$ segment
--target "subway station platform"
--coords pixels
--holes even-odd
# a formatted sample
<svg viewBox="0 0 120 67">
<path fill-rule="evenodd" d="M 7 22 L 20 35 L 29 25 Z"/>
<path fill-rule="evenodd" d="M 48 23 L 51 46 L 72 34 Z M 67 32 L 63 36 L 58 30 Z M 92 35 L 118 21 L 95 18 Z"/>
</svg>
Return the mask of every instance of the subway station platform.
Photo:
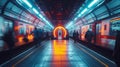
<svg viewBox="0 0 120 67">
<path fill-rule="evenodd" d="M 75 42 L 71 39 L 69 40 L 51 40 L 45 41 L 40 44 L 36 45 L 38 46 L 34 46 L 35 48 L 36 49 L 31 49 L 31 48 L 25 52 L 24 52 L 8 61 L 2 64 L 2 67 L 117 67 L 115 63 L 115 62 L 112 61 L 108 59 L 94 51 L 86 47 L 79 43 Z"/>
<path fill-rule="evenodd" d="M 120 0 L 0 0 L 0 67 L 120 67 Z"/>
</svg>

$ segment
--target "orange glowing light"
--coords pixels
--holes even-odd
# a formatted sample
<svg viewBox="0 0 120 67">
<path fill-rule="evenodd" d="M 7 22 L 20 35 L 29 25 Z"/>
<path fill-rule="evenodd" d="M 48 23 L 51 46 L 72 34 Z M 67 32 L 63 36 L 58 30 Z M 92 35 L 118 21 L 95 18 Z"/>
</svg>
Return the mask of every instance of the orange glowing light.
<svg viewBox="0 0 120 67">
<path fill-rule="evenodd" d="M 14 29 L 15 30 L 19 30 L 22 26 L 20 24 L 19 26 L 15 26 Z"/>
<path fill-rule="evenodd" d="M 33 40 L 34 36 L 33 35 L 29 35 L 26 37 L 30 40 Z"/>
<path fill-rule="evenodd" d="M 57 38 L 56 31 L 59 29 L 63 30 L 64 34 L 64 36 L 65 38 L 67 34 L 67 30 L 64 28 L 65 27 L 60 26 L 56 27 L 53 31 L 53 34 L 55 38 L 56 36 Z"/>
<path fill-rule="evenodd" d="M 34 29 L 34 26 L 30 25 L 27 25 L 27 29 L 26 32 L 30 34 Z"/>
<path fill-rule="evenodd" d="M 65 40 L 53 40 L 52 50 L 53 48 L 52 55 L 53 53 L 52 60 L 52 67 L 68 67 L 68 62 L 64 62 L 62 61 L 67 61 L 68 60 L 67 53 L 67 41 Z M 56 61 L 57 61 L 57 62 L 56 63 Z"/>
<path fill-rule="evenodd" d="M 19 37 L 18 40 L 19 42 L 23 42 L 23 37 Z"/>
</svg>

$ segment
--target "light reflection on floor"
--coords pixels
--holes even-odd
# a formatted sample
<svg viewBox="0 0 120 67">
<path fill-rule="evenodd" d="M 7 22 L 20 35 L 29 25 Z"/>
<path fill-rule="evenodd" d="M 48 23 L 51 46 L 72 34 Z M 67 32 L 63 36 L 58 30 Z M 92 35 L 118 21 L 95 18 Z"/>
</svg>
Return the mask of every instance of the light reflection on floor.
<svg viewBox="0 0 120 67">
<path fill-rule="evenodd" d="M 67 52 L 68 54 L 67 49 L 68 49 L 67 46 L 67 41 L 65 40 L 53 40 L 52 44 L 53 42 L 52 47 L 52 62 L 51 66 L 54 67 L 68 67 L 68 61 Z"/>
<path fill-rule="evenodd" d="M 5 67 L 9 67 L 14 64 L 17 63 L 19 63 L 14 67 L 105 67 L 106 64 L 109 64 L 110 67 L 116 67 L 114 63 L 112 63 L 109 61 L 105 59 L 101 56 L 101 57 L 96 54 L 91 50 L 77 43 L 73 43 L 75 42 L 71 40 L 54 40 L 50 41 L 46 41 L 43 43 L 41 43 L 45 45 L 36 49 L 34 53 L 31 53 L 31 55 L 29 55 L 30 53 L 26 56 L 23 58 L 22 59 L 25 59 L 21 61 L 21 59 L 20 60 L 16 62 L 16 60 L 20 59 L 19 58 L 14 61 L 10 62 L 8 65 L 8 66 L 7 65 L 3 67 Z M 102 64 L 104 63 L 105 65 Z"/>
</svg>

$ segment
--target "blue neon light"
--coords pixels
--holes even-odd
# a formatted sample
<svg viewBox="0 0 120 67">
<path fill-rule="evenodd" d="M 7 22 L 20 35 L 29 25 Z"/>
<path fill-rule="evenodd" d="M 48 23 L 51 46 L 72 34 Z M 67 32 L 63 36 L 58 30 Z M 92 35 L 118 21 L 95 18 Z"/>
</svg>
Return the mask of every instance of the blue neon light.
<svg viewBox="0 0 120 67">
<path fill-rule="evenodd" d="M 41 18 L 43 18 L 43 16 L 41 14 L 37 15 Z"/>
<path fill-rule="evenodd" d="M 21 1 L 27 4 L 25 5 L 28 5 L 31 9 L 32 7 L 32 6 L 27 0 L 23 0 Z"/>
<path fill-rule="evenodd" d="M 89 9 L 86 8 L 80 13 L 83 14 Z"/>
<path fill-rule="evenodd" d="M 34 8 L 31 9 L 37 14 L 39 14 L 39 12 Z"/>
<path fill-rule="evenodd" d="M 93 0 L 92 3 L 89 4 L 88 7 L 89 8 L 93 6 L 97 1 L 98 3 L 98 0 Z"/>
<path fill-rule="evenodd" d="M 45 22 L 53 29 L 54 28 L 50 23 L 47 19 L 46 21 L 46 19 L 43 15 L 38 12 L 38 10 L 32 7 L 33 5 L 27 0 L 16 0 L 19 4 L 23 6 L 25 4 L 31 9 L 27 10 L 30 11 L 32 8 L 32 10 L 36 15 L 37 13 L 38 18 L 39 17 Z"/>
<path fill-rule="evenodd" d="M 70 28 L 68 27 L 70 26 L 74 23 L 73 22 L 72 20 L 66 27 L 66 28 Z"/>
<path fill-rule="evenodd" d="M 74 21 L 78 20 L 77 19 L 77 18 L 78 17 L 74 18 Z"/>
<path fill-rule="evenodd" d="M 88 7 L 84 7 L 81 11 L 79 9 L 77 13 L 78 15 L 76 17 L 75 16 L 73 22 L 75 22 L 78 18 L 81 17 L 83 14 L 88 13 L 87 11 L 89 10 L 90 13 L 92 10 L 90 8 L 99 3 L 101 4 L 105 1 L 103 0 L 103 2 L 100 3 L 100 1 L 99 0 L 94 0 L 88 5 Z M 66 28 L 71 27 L 70 25 L 73 25 L 70 23 L 66 26 Z M 102 0 L 101 1 L 102 1 Z M 99 1 L 99 2 L 98 1 Z"/>
<path fill-rule="evenodd" d="M 50 26 L 52 27 L 50 28 L 54 28 L 49 22 L 49 21 L 44 18 L 41 14 L 37 15 L 44 20 L 42 21 L 44 21 Z"/>
</svg>

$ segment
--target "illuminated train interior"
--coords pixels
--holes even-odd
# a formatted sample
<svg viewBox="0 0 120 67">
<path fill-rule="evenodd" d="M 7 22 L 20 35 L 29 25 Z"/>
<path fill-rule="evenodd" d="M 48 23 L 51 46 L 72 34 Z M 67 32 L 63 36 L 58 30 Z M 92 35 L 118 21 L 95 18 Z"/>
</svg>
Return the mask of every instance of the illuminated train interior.
<svg viewBox="0 0 120 67">
<path fill-rule="evenodd" d="M 0 0 L 0 67 L 120 67 L 120 0 Z"/>
</svg>

